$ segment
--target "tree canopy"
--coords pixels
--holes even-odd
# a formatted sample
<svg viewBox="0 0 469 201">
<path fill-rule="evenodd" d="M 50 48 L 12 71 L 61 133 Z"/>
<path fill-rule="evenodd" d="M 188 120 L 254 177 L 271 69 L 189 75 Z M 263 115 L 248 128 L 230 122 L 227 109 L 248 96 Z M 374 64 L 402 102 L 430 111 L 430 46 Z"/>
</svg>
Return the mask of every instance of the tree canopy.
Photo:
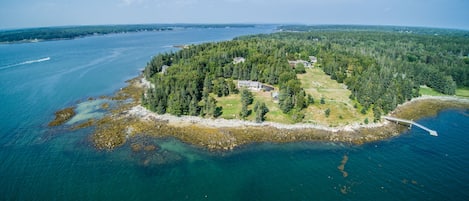
<svg viewBox="0 0 469 201">
<path fill-rule="evenodd" d="M 456 87 L 469 87 L 469 34 L 446 34 L 442 31 L 431 35 L 428 30 L 425 34 L 375 29 L 355 31 L 344 29 L 318 30 L 301 27 L 301 32 L 284 32 L 240 37 L 230 41 L 193 45 L 179 51 L 157 55 L 148 64 L 143 73 L 156 86 L 148 90 L 144 101 L 150 109 L 162 113 L 167 112 L 177 115 L 212 115 L 216 108 L 212 96 L 223 97 L 237 92 L 235 80 L 251 80 L 269 84 L 279 88 L 279 106 L 284 113 L 299 112 L 315 100 L 305 92 L 295 74 L 303 72 L 304 65 L 297 70 L 289 65 L 288 60 L 308 60 L 308 56 L 317 56 L 319 66 L 332 79 L 345 84 L 352 93 L 350 98 L 362 105 L 365 111 L 372 107 L 376 120 L 381 115 L 392 110 L 399 104 L 418 96 L 420 85 L 426 85 L 442 93 L 451 95 L 455 93 Z M 232 62 L 235 57 L 245 57 L 245 62 Z M 169 66 L 163 74 L 162 70 L 164 65 Z"/>
</svg>

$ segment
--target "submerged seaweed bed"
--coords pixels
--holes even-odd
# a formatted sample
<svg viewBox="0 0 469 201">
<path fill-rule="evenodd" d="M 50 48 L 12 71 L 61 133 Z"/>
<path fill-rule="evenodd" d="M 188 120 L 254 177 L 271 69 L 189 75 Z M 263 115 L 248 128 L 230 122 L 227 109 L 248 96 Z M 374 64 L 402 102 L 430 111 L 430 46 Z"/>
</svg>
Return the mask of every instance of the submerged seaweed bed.
<svg viewBox="0 0 469 201">
<path fill-rule="evenodd" d="M 384 122 L 375 126 L 360 126 L 353 129 L 337 129 L 297 128 L 293 129 L 262 125 L 251 126 L 225 127 L 220 126 L 214 127 L 195 122 L 187 124 L 172 124 L 167 121 L 153 117 L 143 118 L 130 113 L 131 109 L 139 104 L 144 85 L 140 77 L 128 81 L 129 85 L 117 92 L 115 96 L 100 98 L 110 101 L 101 103 L 101 109 L 110 111 L 105 116 L 99 119 L 90 118 L 74 124 L 70 129 L 78 129 L 95 126 L 94 133 L 89 137 L 96 149 L 111 150 L 130 142 L 132 152 L 154 152 L 159 148 L 152 144 L 132 143 L 133 139 L 142 136 L 160 138 L 174 137 L 186 143 L 210 150 L 215 151 L 231 150 L 242 145 L 265 142 L 276 143 L 284 143 L 302 141 L 328 141 L 355 144 L 361 144 L 389 138 L 403 132 L 408 127 L 393 123 Z M 424 97 L 405 103 L 388 115 L 408 119 L 416 119 L 436 115 L 439 111 L 449 108 L 469 108 L 469 100 L 450 97 Z"/>
</svg>

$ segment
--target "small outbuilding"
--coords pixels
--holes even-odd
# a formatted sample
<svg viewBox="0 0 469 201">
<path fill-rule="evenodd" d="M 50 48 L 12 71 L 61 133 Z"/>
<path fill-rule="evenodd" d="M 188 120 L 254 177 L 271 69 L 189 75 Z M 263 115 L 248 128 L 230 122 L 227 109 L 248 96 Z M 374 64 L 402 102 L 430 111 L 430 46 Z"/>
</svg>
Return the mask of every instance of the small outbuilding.
<svg viewBox="0 0 469 201">
<path fill-rule="evenodd" d="M 271 93 L 272 98 L 274 102 L 278 102 L 279 100 L 279 92 L 277 91 L 275 91 Z"/>
<path fill-rule="evenodd" d="M 247 60 L 243 57 L 235 57 L 233 60 L 233 64 L 236 64 L 243 63 Z"/>
<path fill-rule="evenodd" d="M 168 65 L 164 65 L 161 67 L 161 71 L 164 75 L 166 72 L 169 67 Z"/>
</svg>

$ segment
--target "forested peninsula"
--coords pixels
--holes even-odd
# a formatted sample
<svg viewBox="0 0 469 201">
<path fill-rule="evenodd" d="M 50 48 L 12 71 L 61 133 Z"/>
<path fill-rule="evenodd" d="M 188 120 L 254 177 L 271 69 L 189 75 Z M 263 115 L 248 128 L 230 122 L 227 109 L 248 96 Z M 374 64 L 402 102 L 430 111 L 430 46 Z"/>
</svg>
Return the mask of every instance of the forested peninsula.
<svg viewBox="0 0 469 201">
<path fill-rule="evenodd" d="M 437 30 L 417 28 L 375 27 L 358 27 L 327 26 L 323 27 L 287 26 L 274 33 L 239 37 L 229 41 L 180 46 L 180 50 L 157 55 L 148 63 L 141 76 L 129 81 L 129 85 L 108 100 L 118 102 L 109 104 L 110 114 L 102 119 L 86 121 L 71 127 L 75 129 L 95 125 L 96 129 L 91 137 L 93 144 L 100 149 L 113 149 L 122 145 L 134 136 L 145 135 L 161 138 L 174 137 L 184 142 L 212 150 L 230 150 L 236 147 L 255 142 L 329 141 L 359 144 L 388 138 L 399 134 L 408 127 L 382 120 L 382 116 L 387 115 L 407 119 L 416 119 L 434 115 L 439 111 L 449 108 L 469 108 L 469 37 L 466 32 Z"/>
<path fill-rule="evenodd" d="M 177 52 L 161 54 L 154 57 L 145 69 L 144 74 L 147 80 L 151 80 L 152 86 L 142 95 L 143 105 L 149 109 L 160 114 L 187 115 L 209 117 L 217 117 L 222 115 L 226 106 L 217 102 L 225 102 L 222 97 L 227 97 L 242 92 L 239 100 L 242 104 L 239 114 L 234 114 L 233 118 L 244 119 L 251 114 L 257 114 L 256 122 L 262 121 L 268 110 L 265 105 L 268 98 L 255 98 L 255 105 L 251 111 L 248 106 L 253 102 L 249 87 L 240 87 L 240 82 L 260 83 L 278 92 L 278 108 L 294 122 L 307 122 L 315 119 L 305 119 L 307 108 L 312 107 L 321 99 L 320 104 L 330 100 L 314 96 L 311 89 L 321 87 L 310 85 L 318 80 L 309 80 L 305 78 L 306 68 L 319 69 L 332 79 L 344 85 L 350 91 L 349 98 L 355 109 L 359 109 L 362 114 L 372 113 L 373 121 L 379 121 L 382 115 L 388 113 L 403 103 L 421 95 L 420 91 L 421 87 L 429 88 L 443 94 L 454 95 L 457 89 L 469 87 L 469 37 L 466 32 L 456 32 L 449 31 L 447 36 L 443 30 L 438 30 L 437 34 L 431 30 L 406 28 L 402 30 L 386 28 L 379 29 L 375 27 L 343 28 L 339 26 L 312 27 L 302 26 L 280 27 L 286 31 L 265 35 L 243 36 L 230 41 L 189 46 Z M 331 107 L 324 110 L 326 116 L 332 114 Z M 340 119 L 347 118 L 341 115 Z M 260 105 L 264 105 L 259 111 Z"/>
</svg>

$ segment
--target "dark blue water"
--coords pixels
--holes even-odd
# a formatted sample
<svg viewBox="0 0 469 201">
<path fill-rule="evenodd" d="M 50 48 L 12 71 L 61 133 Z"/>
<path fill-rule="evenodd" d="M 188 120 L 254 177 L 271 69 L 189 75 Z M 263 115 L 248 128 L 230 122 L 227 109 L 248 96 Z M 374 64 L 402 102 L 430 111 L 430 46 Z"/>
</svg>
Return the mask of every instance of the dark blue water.
<svg viewBox="0 0 469 201">
<path fill-rule="evenodd" d="M 226 40 L 239 35 L 271 32 L 271 27 L 236 29 L 193 29 L 168 32 L 121 34 L 92 37 L 72 40 L 22 44 L 0 45 L 0 200 L 469 200 L 469 156 L 467 152 L 469 144 L 469 110 L 447 110 L 434 117 L 422 119 L 417 122 L 439 131 L 439 137 L 432 137 L 422 130 L 414 129 L 395 138 L 379 142 L 358 146 L 329 143 L 253 144 L 228 153 L 210 153 L 172 139 L 134 139 L 126 145 L 110 152 L 94 150 L 89 141 L 90 129 L 71 131 L 64 128 L 50 129 L 46 125 L 53 117 L 54 111 L 100 95 L 110 95 L 125 85 L 124 81 L 137 75 L 155 53 L 174 50 L 171 45 Z M 91 108 L 99 106 L 100 102 L 85 102 L 79 104 L 80 119 L 99 114 Z M 131 142 L 144 142 L 160 146 L 160 150 L 144 152 L 132 152 L 130 146 Z M 344 156 L 348 157 L 344 167 L 347 177 L 338 169 Z"/>
</svg>

